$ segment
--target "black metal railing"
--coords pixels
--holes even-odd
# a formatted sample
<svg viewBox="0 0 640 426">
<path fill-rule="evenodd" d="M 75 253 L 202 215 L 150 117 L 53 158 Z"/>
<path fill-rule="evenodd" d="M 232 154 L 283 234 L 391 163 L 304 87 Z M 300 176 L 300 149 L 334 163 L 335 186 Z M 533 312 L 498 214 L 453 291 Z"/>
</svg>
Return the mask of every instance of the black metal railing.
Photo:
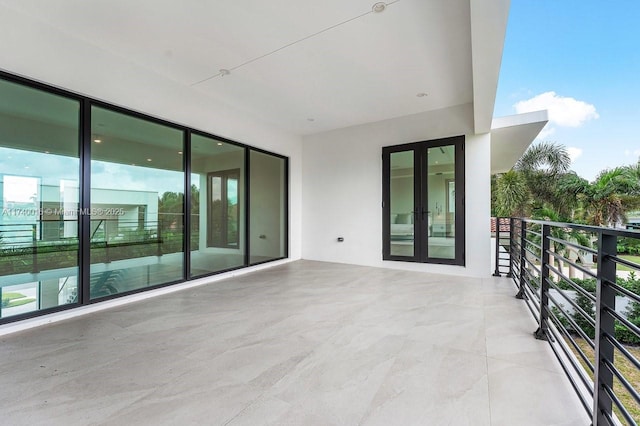
<svg viewBox="0 0 640 426">
<path fill-rule="evenodd" d="M 77 266 L 79 244 L 78 237 L 78 219 L 66 219 L 62 220 L 38 220 L 34 223 L 22 223 L 18 222 L 0 223 L 0 276 L 22 273 L 36 273 L 53 268 Z M 156 220 L 91 219 L 90 245 L 92 252 L 92 263 L 107 263 L 118 260 L 150 256 L 159 256 L 183 251 L 183 214 L 160 213 Z"/>
<path fill-rule="evenodd" d="M 635 231 L 571 224 L 511 218 L 510 226 L 509 262 L 511 275 L 518 289 L 516 297 L 524 300 L 538 323 L 538 328 L 534 333 L 536 338 L 549 341 L 552 349 L 569 379 L 593 425 L 638 424 L 640 420 L 640 346 L 640 262 L 640 256 L 635 256 L 640 250 L 640 232 Z"/>
<path fill-rule="evenodd" d="M 511 277 L 511 259 L 510 250 L 511 244 L 510 231 L 512 224 L 512 219 L 505 217 L 491 217 L 491 229 L 492 233 L 495 237 L 495 254 L 494 252 L 495 266 L 493 276 L 502 276 L 504 273 L 507 277 Z"/>
</svg>

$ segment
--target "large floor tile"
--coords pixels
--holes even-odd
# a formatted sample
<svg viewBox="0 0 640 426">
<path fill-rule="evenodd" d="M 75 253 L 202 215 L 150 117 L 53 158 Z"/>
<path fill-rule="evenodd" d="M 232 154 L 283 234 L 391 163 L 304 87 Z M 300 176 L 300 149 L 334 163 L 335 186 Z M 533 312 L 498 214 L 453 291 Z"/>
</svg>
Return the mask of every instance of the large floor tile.
<svg viewBox="0 0 640 426">
<path fill-rule="evenodd" d="M 321 262 L 299 261 L 123 306 L 0 338 L 0 423 L 13 425 L 160 424 L 253 425 L 582 425 L 581 410 L 546 342 L 534 340 L 535 322 L 521 300 L 515 300 L 513 282 L 504 278 L 467 278 Z"/>
<path fill-rule="evenodd" d="M 582 426 L 590 423 L 577 397 L 570 385 L 567 378 L 559 372 L 551 372 L 506 361 L 488 358 L 489 372 L 489 391 L 491 403 L 491 411 L 492 425 L 499 426 L 510 426 L 514 425 L 525 426 Z"/>
</svg>

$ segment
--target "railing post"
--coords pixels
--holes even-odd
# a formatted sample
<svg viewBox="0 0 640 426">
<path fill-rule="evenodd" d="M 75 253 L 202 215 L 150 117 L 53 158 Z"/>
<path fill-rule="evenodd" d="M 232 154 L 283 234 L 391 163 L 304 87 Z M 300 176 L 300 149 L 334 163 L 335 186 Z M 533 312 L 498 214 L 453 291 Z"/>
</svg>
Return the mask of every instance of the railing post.
<svg viewBox="0 0 640 426">
<path fill-rule="evenodd" d="M 32 227 L 32 273 L 38 273 L 39 271 L 38 261 L 37 240 L 37 224 L 33 224 Z"/>
<path fill-rule="evenodd" d="M 550 234 L 550 225 L 546 224 L 542 225 L 541 258 L 540 283 L 541 294 L 540 295 L 540 326 L 534 333 L 536 339 L 543 340 L 548 340 L 548 332 L 549 288 L 548 278 L 549 280 L 550 244 L 549 236 Z"/>
<path fill-rule="evenodd" d="M 110 263 L 111 261 L 110 257 L 109 240 L 109 223 L 106 218 L 104 222 L 105 248 L 105 254 L 106 260 L 105 258 L 105 263 Z"/>
<path fill-rule="evenodd" d="M 596 293 L 596 303 L 595 310 L 596 316 L 595 335 L 594 339 L 595 349 L 594 394 L 593 426 L 608 424 L 607 416 L 611 418 L 612 408 L 612 401 L 604 387 L 613 388 L 613 373 L 605 366 L 605 361 L 614 363 L 614 346 L 603 336 L 607 335 L 615 336 L 615 319 L 608 311 L 615 311 L 615 303 L 616 291 L 610 287 L 609 282 L 616 282 L 616 263 L 610 258 L 617 255 L 617 237 L 613 235 L 607 235 L 601 231 L 599 236 L 598 249 L 598 271 Z"/>
<path fill-rule="evenodd" d="M 499 249 L 500 245 L 500 221 L 498 216 L 495 219 L 495 270 L 493 276 L 497 277 L 501 276 L 499 268 L 499 263 L 500 259 L 499 255 L 500 251 Z"/>
<path fill-rule="evenodd" d="M 526 269 L 525 260 L 526 252 L 525 248 L 526 240 L 526 227 L 527 225 L 524 219 L 520 219 L 521 226 L 520 227 L 520 265 L 519 286 L 519 290 L 515 297 L 518 299 L 523 299 L 526 297 L 524 288 L 525 284 L 524 279 L 525 267 Z"/>
<path fill-rule="evenodd" d="M 514 218 L 510 216 L 509 221 L 509 248 L 508 252 L 509 254 L 509 258 L 508 271 L 506 277 L 508 278 L 512 278 L 513 257 L 512 252 L 513 232 Z"/>
<path fill-rule="evenodd" d="M 162 244 L 162 221 L 160 218 L 157 223 L 157 256 L 161 256 L 163 255 Z"/>
</svg>

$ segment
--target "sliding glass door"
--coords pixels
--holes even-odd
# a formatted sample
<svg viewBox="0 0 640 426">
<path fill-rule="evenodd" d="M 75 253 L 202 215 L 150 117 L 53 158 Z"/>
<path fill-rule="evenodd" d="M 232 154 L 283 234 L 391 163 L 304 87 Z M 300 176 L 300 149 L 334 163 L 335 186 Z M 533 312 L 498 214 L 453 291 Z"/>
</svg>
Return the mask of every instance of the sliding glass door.
<svg viewBox="0 0 640 426">
<path fill-rule="evenodd" d="M 455 137 L 383 148 L 383 259 L 393 260 L 464 265 L 464 137 Z"/>
<path fill-rule="evenodd" d="M 245 148 L 226 141 L 192 133 L 191 142 L 191 247 L 190 276 L 195 277 L 244 266 L 246 262 L 246 192 L 245 188 L 246 154 Z"/>
<path fill-rule="evenodd" d="M 0 324 L 7 323 L 266 262 L 286 258 L 288 254 L 288 158 L 176 124 L 0 71 L 0 290 Z"/>
<path fill-rule="evenodd" d="M 0 252 L 0 320 L 23 317 L 33 313 L 43 312 L 78 303 L 79 263 L 78 247 L 79 159 L 79 137 L 80 101 L 7 81 L 0 80 Z"/>
<path fill-rule="evenodd" d="M 184 211 L 183 131 L 160 123 L 94 105 L 91 110 L 91 163 L 90 280 L 89 293 L 91 299 L 101 298 L 183 279 Z"/>
</svg>

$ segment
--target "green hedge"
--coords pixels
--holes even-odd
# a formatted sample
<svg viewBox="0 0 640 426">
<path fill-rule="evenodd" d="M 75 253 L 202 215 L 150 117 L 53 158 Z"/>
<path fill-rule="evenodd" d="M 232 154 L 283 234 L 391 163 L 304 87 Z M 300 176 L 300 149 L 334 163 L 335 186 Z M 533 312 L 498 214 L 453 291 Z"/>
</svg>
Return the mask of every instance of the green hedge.
<svg viewBox="0 0 640 426">
<path fill-rule="evenodd" d="M 623 343 L 636 345 L 640 344 L 640 338 L 638 337 L 625 326 L 616 320 L 615 329 L 615 335 L 616 339 Z M 618 285 L 635 294 L 640 294 L 640 281 L 632 271 L 628 278 L 624 278 L 618 277 L 616 281 Z M 633 324 L 640 327 L 640 303 L 631 300 L 624 313 L 627 319 Z M 594 339 L 595 332 L 594 327 L 579 312 L 574 312 L 571 316 L 575 323 L 589 336 Z M 577 292 L 575 302 L 580 307 L 595 320 L 595 309 L 594 304 L 589 298 Z M 573 278 L 574 282 L 589 293 L 595 296 L 597 282 L 595 278 L 583 279 L 577 279 Z M 553 306 L 552 310 L 566 329 L 571 329 L 572 327 L 568 321 L 562 315 L 558 309 Z M 555 283 L 560 290 L 574 290 L 572 286 L 564 280 Z"/>
</svg>

